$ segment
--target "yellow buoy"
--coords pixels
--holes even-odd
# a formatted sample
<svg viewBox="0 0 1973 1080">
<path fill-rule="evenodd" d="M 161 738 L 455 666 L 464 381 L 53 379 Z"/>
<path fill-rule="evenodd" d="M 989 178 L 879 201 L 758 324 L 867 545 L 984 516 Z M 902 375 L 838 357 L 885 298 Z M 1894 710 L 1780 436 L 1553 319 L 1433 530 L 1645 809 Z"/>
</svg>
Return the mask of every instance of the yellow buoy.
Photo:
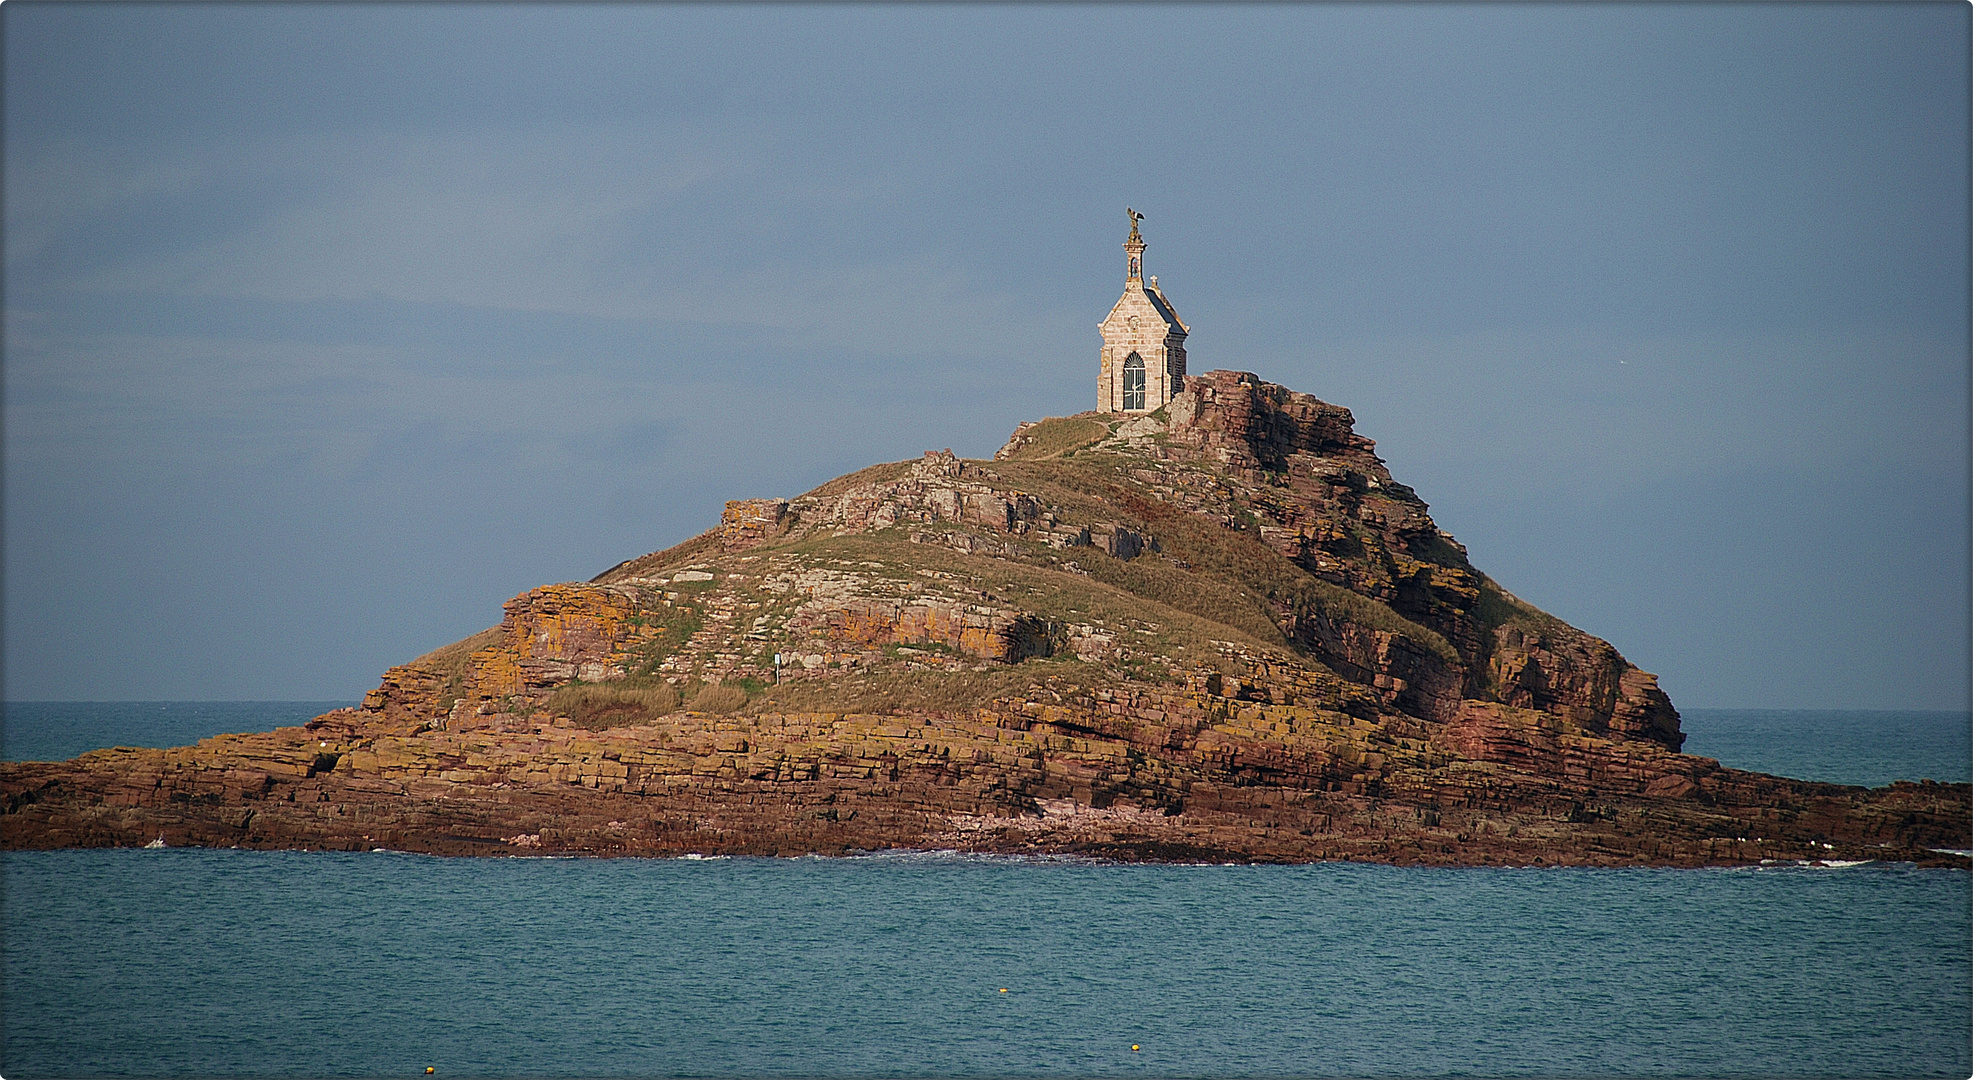
<svg viewBox="0 0 1973 1080">
<path fill-rule="evenodd" d="M 1009 992 L 1007 988 L 999 988 L 999 992 L 1004 994 Z"/>
<path fill-rule="evenodd" d="M 1132 1044 L 1130 1049 L 1134 1052 L 1138 1052 L 1140 1048 L 1138 1044 Z"/>
<path fill-rule="evenodd" d="M 435 1071 L 434 1067 L 430 1067 L 428 1066 L 425 1070 L 426 1074 L 433 1074 Z"/>
</svg>

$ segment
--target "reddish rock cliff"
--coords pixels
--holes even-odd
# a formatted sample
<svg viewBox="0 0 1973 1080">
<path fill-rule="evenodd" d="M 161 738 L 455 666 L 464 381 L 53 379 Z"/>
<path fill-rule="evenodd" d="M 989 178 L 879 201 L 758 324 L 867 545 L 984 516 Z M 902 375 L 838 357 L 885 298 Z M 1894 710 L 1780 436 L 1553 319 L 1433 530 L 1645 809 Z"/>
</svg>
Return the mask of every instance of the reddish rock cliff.
<svg viewBox="0 0 1973 1080">
<path fill-rule="evenodd" d="M 1069 417 L 1023 425 L 991 463 L 938 453 L 849 475 L 797 498 L 736 500 L 708 534 L 578 583 L 546 586 L 509 601 L 500 626 L 390 670 L 360 707 L 266 735 L 224 736 L 185 749 L 100 751 L 69 762 L 0 765 L 0 840 L 10 847 L 170 843 L 487 852 L 838 852 L 900 846 L 1088 853 L 1122 858 L 1692 865 L 1776 858 L 1894 858 L 1953 863 L 1973 832 L 1967 785 L 1901 785 L 1870 791 L 1746 774 L 1682 754 L 1677 713 L 1655 682 L 1606 643 L 1523 604 L 1475 568 L 1411 490 L 1393 480 L 1346 410 L 1237 372 L 1208 372 L 1153 415 Z"/>
</svg>

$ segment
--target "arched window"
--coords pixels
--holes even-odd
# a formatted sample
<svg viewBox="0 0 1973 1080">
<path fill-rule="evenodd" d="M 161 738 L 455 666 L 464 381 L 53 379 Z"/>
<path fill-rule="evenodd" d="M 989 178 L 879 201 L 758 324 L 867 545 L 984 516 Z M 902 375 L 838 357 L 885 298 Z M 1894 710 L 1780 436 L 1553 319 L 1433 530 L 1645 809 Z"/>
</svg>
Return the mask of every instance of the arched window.
<svg viewBox="0 0 1973 1080">
<path fill-rule="evenodd" d="M 1123 372 L 1123 409 L 1127 411 L 1146 409 L 1146 381 L 1144 361 L 1138 353 L 1132 352 L 1125 361 Z"/>
</svg>

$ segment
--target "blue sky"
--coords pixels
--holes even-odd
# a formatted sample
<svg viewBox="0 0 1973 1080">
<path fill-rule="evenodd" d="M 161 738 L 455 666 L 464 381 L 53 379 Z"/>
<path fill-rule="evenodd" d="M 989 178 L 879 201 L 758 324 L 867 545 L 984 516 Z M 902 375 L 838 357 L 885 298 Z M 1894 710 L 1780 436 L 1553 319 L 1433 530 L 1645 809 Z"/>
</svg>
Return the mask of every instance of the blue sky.
<svg viewBox="0 0 1973 1080">
<path fill-rule="evenodd" d="M 1965 708 L 1968 670 L 1967 5 L 730 6 L 34 5 L 0 7 L 5 39 L 5 692 L 10 699 L 350 698 L 373 686 L 384 667 L 497 622 L 503 600 L 539 583 L 579 579 L 712 526 L 725 498 L 797 493 L 843 471 L 940 447 L 987 457 L 1018 421 L 1090 407 L 1100 320 L 1121 288 L 1125 203 L 1146 213 L 1147 263 L 1189 323 L 1192 367 L 1244 369 L 1350 407 L 1396 472 L 1507 588 L 1615 644 L 1688 707 Z"/>
</svg>

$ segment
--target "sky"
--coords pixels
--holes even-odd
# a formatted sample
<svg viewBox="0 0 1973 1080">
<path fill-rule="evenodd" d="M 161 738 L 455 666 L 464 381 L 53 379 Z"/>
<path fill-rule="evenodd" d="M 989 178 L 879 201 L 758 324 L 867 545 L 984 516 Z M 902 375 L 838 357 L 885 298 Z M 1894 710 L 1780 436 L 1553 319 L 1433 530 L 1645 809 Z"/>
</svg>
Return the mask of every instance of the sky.
<svg viewBox="0 0 1973 1080">
<path fill-rule="evenodd" d="M 1342 405 L 1482 569 L 1519 596 L 1613 643 L 1687 708 L 1966 709 L 1968 676 L 1968 5 L 583 6 L 31 4 L 0 6 L 4 51 L 4 691 L 8 700 L 357 699 L 392 665 L 496 623 L 504 600 L 539 584 L 581 579 L 714 526 L 724 499 L 792 495 L 849 470 L 938 448 L 987 458 L 1020 421 L 1093 408 L 1100 321 L 1122 290 L 1126 203 L 1145 213 L 1146 264 L 1190 326 L 1189 366 L 1244 370 Z"/>
</svg>

